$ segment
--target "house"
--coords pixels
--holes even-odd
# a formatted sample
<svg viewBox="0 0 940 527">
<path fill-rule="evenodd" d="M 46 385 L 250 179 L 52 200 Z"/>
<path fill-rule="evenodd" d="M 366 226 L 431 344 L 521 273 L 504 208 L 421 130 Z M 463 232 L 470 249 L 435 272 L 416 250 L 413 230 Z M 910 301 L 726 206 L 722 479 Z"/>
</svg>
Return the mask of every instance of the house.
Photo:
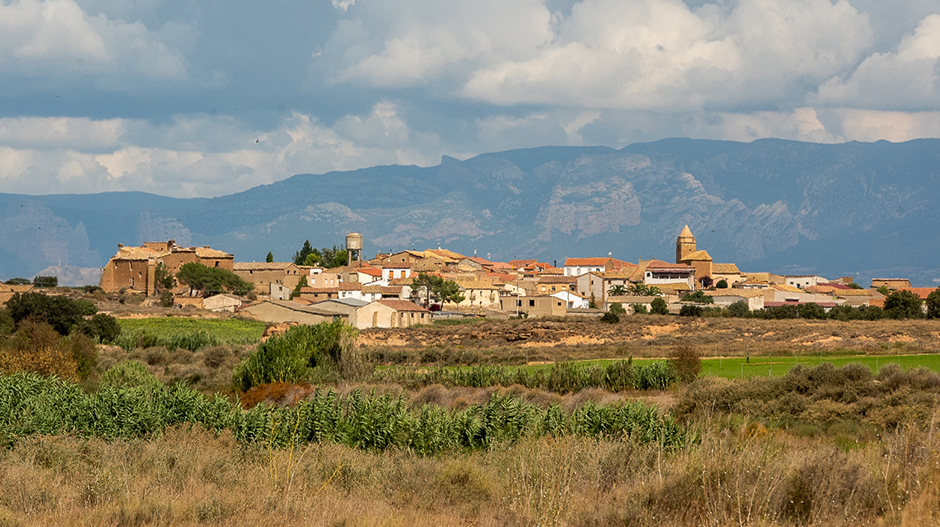
<svg viewBox="0 0 940 527">
<path fill-rule="evenodd" d="M 501 297 L 501 310 L 505 312 L 512 313 L 519 315 L 524 315 L 530 318 L 553 316 L 567 316 L 567 306 L 564 300 L 550 296 L 529 296 L 527 297 Z"/>
<path fill-rule="evenodd" d="M 549 295 L 565 302 L 568 309 L 588 309 L 590 306 L 590 298 L 582 296 L 575 292 L 569 291 L 562 291 Z"/>
<path fill-rule="evenodd" d="M 412 274 L 412 269 L 411 264 L 405 263 L 391 263 L 384 265 L 381 269 L 381 280 L 388 281 L 395 279 L 406 278 L 410 278 Z"/>
<path fill-rule="evenodd" d="M 304 324 L 317 324 L 323 322 L 332 322 L 336 320 L 348 320 L 348 316 L 329 309 L 318 308 L 313 305 L 305 305 L 297 302 L 272 300 L 251 305 L 242 309 L 241 313 L 247 313 L 261 321 L 272 323 L 294 322 Z"/>
<path fill-rule="evenodd" d="M 730 286 L 735 283 L 745 281 L 745 278 L 734 263 L 714 263 L 712 258 L 706 250 L 697 250 L 697 241 L 689 228 L 686 224 L 677 238 L 676 245 L 676 263 L 694 267 L 696 279 L 704 285 L 709 286 L 715 284 L 723 279 Z"/>
<path fill-rule="evenodd" d="M 212 249 L 208 246 L 200 247 L 178 247 L 172 239 L 165 242 L 148 242 L 139 247 L 126 247 L 122 244 L 118 244 L 118 250 L 103 269 L 99 285 L 105 292 L 115 292 L 123 289 L 150 295 L 155 293 L 155 272 L 157 264 L 162 263 L 170 273 L 177 273 L 184 264 L 191 263 L 198 263 L 208 267 L 221 268 L 229 271 L 233 271 L 233 255 L 225 252 Z"/>
<path fill-rule="evenodd" d="M 725 280 L 729 288 L 734 286 L 734 284 L 740 283 L 745 281 L 745 277 L 734 263 L 714 263 L 712 266 L 712 272 L 711 276 L 715 285 L 722 280 Z"/>
<path fill-rule="evenodd" d="M 683 285 L 691 290 L 695 290 L 696 279 L 695 270 L 692 266 L 681 264 L 675 264 L 669 263 L 659 260 L 652 260 L 648 261 L 641 261 L 641 266 L 644 271 L 643 283 L 647 285 L 658 286 L 673 284 Z"/>
<path fill-rule="evenodd" d="M 256 291 L 270 291 L 270 284 L 278 284 L 293 290 L 305 274 L 294 262 L 234 262 L 232 271 L 244 281 L 254 284 Z"/>
<path fill-rule="evenodd" d="M 871 289 L 878 289 L 883 286 L 887 288 L 888 290 L 893 291 L 901 289 L 911 289 L 911 284 L 909 279 L 897 278 L 874 278 L 872 281 Z"/>
<path fill-rule="evenodd" d="M 431 324 L 431 312 L 424 308 L 408 301 L 382 299 L 368 304 L 357 309 L 351 317 L 350 322 L 353 326 L 360 329 L 373 328 L 403 328 L 418 325 Z"/>
<path fill-rule="evenodd" d="M 290 300 L 290 296 L 294 288 L 288 288 L 280 284 L 274 283 L 269 283 L 269 298 L 272 300 Z"/>
<path fill-rule="evenodd" d="M 318 302 L 324 300 L 334 299 L 339 298 L 339 286 L 332 287 L 302 287 L 298 298 L 307 302 Z"/>
<path fill-rule="evenodd" d="M 610 257 L 601 257 L 599 258 L 567 258 L 564 265 L 564 276 L 572 276 L 576 277 L 589 272 L 597 272 L 619 270 L 637 265 Z"/>
<path fill-rule="evenodd" d="M 725 308 L 737 302 L 745 302 L 748 306 L 748 310 L 753 311 L 765 308 L 765 296 L 763 291 L 750 289 L 728 289 L 721 289 L 710 291 L 705 291 L 705 294 L 712 297 L 715 306 Z"/>
<path fill-rule="evenodd" d="M 234 313 L 236 309 L 242 305 L 242 300 L 236 296 L 225 294 L 219 294 L 203 299 L 202 304 L 204 309 L 215 312 L 229 312 Z"/>
<path fill-rule="evenodd" d="M 827 283 L 828 279 L 815 275 L 784 275 L 784 284 L 793 287 L 800 289 L 807 289 L 805 288 L 816 286 L 821 283 Z"/>
<path fill-rule="evenodd" d="M 332 312 L 347 317 L 351 325 L 355 317 L 356 310 L 370 303 L 362 300 L 346 298 L 348 299 L 335 299 L 322 301 L 311 305 L 309 307 L 326 312 Z"/>
<path fill-rule="evenodd" d="M 489 282 L 476 280 L 475 281 L 457 280 L 456 282 L 464 299 L 460 303 L 456 304 L 458 310 L 466 309 L 472 311 L 482 311 L 486 309 L 498 309 L 500 306 L 500 297 L 499 292 L 501 288 Z M 445 305 L 453 306 L 453 303 L 445 303 Z"/>
<path fill-rule="evenodd" d="M 578 276 L 541 276 L 537 278 L 538 289 L 538 293 L 542 295 L 550 295 L 557 292 L 564 291 L 578 291 Z"/>
<path fill-rule="evenodd" d="M 589 298 L 593 295 L 596 303 L 600 306 L 604 305 L 607 301 L 608 293 L 610 289 L 616 286 L 621 286 L 625 289 L 629 289 L 631 282 L 643 283 L 643 271 L 638 267 L 626 268 L 620 271 L 604 272 L 591 272 L 577 277 L 577 292 Z"/>
</svg>

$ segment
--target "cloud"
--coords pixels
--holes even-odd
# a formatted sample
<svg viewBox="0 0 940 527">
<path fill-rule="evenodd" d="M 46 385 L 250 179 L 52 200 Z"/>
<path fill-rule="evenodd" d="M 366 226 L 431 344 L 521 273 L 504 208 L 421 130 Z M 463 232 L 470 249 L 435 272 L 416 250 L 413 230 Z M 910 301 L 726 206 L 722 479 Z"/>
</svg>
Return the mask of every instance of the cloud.
<svg viewBox="0 0 940 527">
<path fill-rule="evenodd" d="M 366 83 L 377 88 L 432 85 L 450 95 L 506 106 L 520 104 L 607 109 L 652 109 L 672 111 L 779 104 L 782 97 L 795 107 L 802 106 L 806 86 L 813 89 L 821 82 L 856 66 L 873 37 L 868 18 L 845 0 L 747 0 L 727 7 L 722 2 L 693 9 L 680 0 L 584 0 L 573 5 L 570 14 L 551 13 L 542 2 L 453 2 L 406 0 L 355 5 L 328 41 L 321 57 L 332 82 Z"/>
<path fill-rule="evenodd" d="M 913 33 L 905 36 L 898 45 L 895 52 L 875 53 L 865 59 L 850 75 L 834 77 L 820 86 L 818 92 L 818 103 L 849 106 L 861 108 L 893 110 L 940 109 L 940 14 L 934 14 L 924 18 Z"/>
<path fill-rule="evenodd" d="M 323 173 L 334 170 L 349 170 L 381 164 L 436 164 L 440 158 L 440 141 L 434 134 L 413 132 L 401 117 L 395 104 L 382 100 L 366 115 L 347 115 L 328 125 L 307 114 L 292 113 L 271 130 L 257 130 L 232 118 L 206 115 L 181 117 L 166 125 L 154 125 L 142 120 L 122 119 L 95 120 L 65 117 L 0 119 L 0 144 L 17 143 L 13 146 L 0 146 L 0 182 L 5 192 L 30 193 L 55 193 L 136 190 L 181 197 L 225 195 L 286 178 L 298 173 Z"/>
<path fill-rule="evenodd" d="M 160 35 L 140 23 L 109 19 L 105 14 L 91 16 L 72 0 L 22 0 L 8 4 L 0 3 L 0 71 L 8 75 L 18 75 L 28 78 L 90 78 L 99 86 L 114 89 L 124 89 L 123 85 L 113 82 L 115 78 L 135 77 L 148 80 L 179 81 L 187 79 L 186 62 L 181 54 L 162 41 Z"/>
</svg>

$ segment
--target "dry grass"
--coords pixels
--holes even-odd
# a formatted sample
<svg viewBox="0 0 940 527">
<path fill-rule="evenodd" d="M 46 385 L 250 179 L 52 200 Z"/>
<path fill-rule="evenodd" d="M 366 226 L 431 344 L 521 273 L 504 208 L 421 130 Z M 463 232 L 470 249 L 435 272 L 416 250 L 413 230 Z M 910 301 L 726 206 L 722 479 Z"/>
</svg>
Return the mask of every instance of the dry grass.
<svg viewBox="0 0 940 527">
<path fill-rule="evenodd" d="M 573 438 L 527 441 L 486 452 L 425 458 L 394 450 L 374 454 L 326 444 L 279 450 L 243 446 L 199 429 L 173 428 L 157 439 L 108 442 L 67 437 L 29 437 L 0 453 L 0 525 L 247 525 L 299 523 L 305 525 L 622 525 L 653 526 L 718 525 L 928 525 L 940 522 L 940 456 L 934 426 L 886 434 L 882 441 L 847 451 L 825 443 L 771 431 L 746 420 L 729 429 L 727 421 L 702 422 L 702 442 L 670 454 L 653 446 Z"/>
<path fill-rule="evenodd" d="M 650 315 L 622 316 L 618 324 L 606 324 L 591 320 L 573 319 L 509 321 L 485 320 L 472 324 L 387 330 L 364 330 L 359 343 L 369 349 L 370 356 L 378 363 L 455 365 L 460 364 L 519 364 L 527 362 L 553 362 L 599 358 L 663 358 L 676 346 L 694 345 L 704 357 L 787 354 L 815 354 L 821 351 L 854 350 L 863 354 L 881 354 L 935 352 L 940 351 L 940 320 L 823 321 L 677 317 Z"/>
</svg>

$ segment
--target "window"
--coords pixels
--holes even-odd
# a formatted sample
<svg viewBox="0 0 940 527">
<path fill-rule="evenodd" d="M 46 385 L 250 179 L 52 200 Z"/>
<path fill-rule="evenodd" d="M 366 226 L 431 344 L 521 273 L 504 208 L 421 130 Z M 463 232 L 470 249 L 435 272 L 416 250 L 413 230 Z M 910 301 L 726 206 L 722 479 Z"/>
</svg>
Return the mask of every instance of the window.
<svg viewBox="0 0 940 527">
<path fill-rule="evenodd" d="M 535 300 L 529 300 L 529 307 L 535 307 Z"/>
</svg>

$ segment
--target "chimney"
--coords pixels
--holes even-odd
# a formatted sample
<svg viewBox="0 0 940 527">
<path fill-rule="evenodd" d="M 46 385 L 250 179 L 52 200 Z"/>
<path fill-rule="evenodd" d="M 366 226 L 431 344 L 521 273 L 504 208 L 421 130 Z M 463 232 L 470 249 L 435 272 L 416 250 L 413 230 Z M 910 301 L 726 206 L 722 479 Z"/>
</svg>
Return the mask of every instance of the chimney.
<svg viewBox="0 0 940 527">
<path fill-rule="evenodd" d="M 117 244 L 119 249 L 122 249 L 124 247 L 123 243 L 119 243 Z"/>
</svg>

